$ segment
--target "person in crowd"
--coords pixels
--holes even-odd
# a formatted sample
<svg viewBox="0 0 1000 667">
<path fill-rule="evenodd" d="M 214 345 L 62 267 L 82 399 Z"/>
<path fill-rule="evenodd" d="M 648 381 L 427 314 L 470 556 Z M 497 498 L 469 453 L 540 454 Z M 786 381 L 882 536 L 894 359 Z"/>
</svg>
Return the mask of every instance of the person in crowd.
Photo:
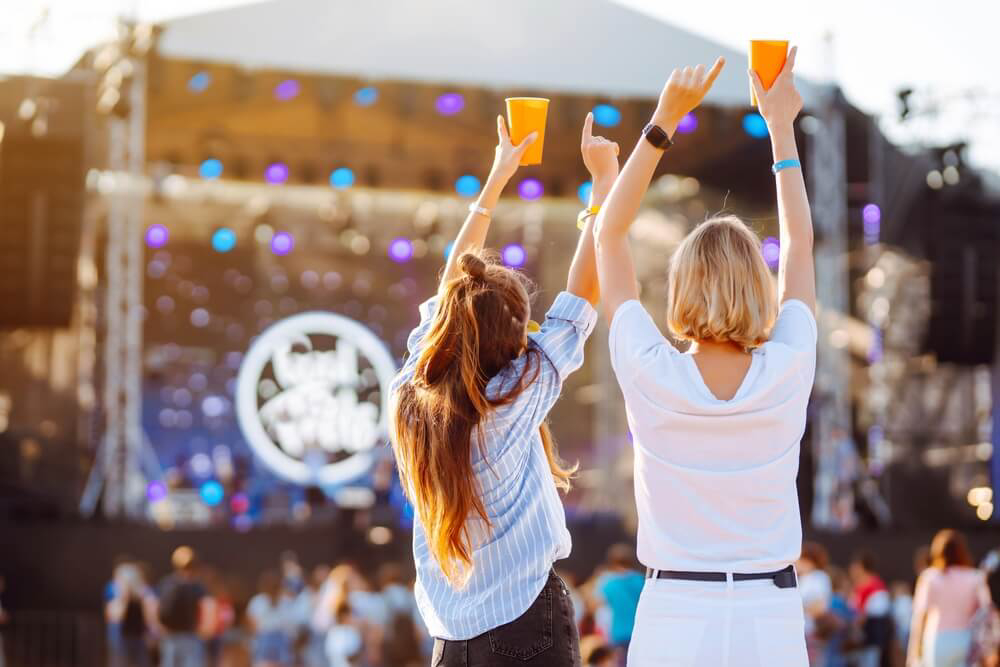
<svg viewBox="0 0 1000 667">
<path fill-rule="evenodd" d="M 633 548 L 626 544 L 617 544 L 610 547 L 607 556 L 607 568 L 602 576 L 598 579 L 597 592 L 607 605 L 610 612 L 609 640 L 622 657 L 626 656 L 635 621 L 636 611 L 645 580 L 644 576 L 635 569 L 634 552 Z"/>
<path fill-rule="evenodd" d="M 173 571 L 160 583 L 157 618 L 163 629 L 161 643 L 161 667 L 205 667 L 207 660 L 205 640 L 210 634 L 215 612 L 214 605 L 205 588 L 198 573 L 195 553 L 190 547 L 181 546 L 174 551 L 171 558 Z"/>
<path fill-rule="evenodd" d="M 3 603 L 3 598 L 6 587 L 6 580 L 3 575 L 0 575 L 0 667 L 6 667 L 6 656 L 4 642 L 4 634 L 10 620 L 10 616 Z"/>
<path fill-rule="evenodd" d="M 334 600 L 334 607 L 331 614 L 332 624 L 327 633 L 325 640 L 325 653 L 328 667 L 360 667 L 364 652 L 364 639 L 365 633 L 362 622 L 352 615 L 350 603 L 346 598 L 339 597 Z"/>
<path fill-rule="evenodd" d="M 814 618 L 815 631 L 819 638 L 825 642 L 825 648 L 822 656 L 816 664 L 825 667 L 848 667 L 848 647 L 851 631 L 854 626 L 855 615 L 850 605 L 852 587 L 850 578 L 846 572 L 839 568 L 829 567 L 832 588 L 828 614 Z"/>
<path fill-rule="evenodd" d="M 805 627 L 806 641 L 810 665 L 817 665 L 825 651 L 825 638 L 818 626 L 822 624 L 822 619 L 829 614 L 832 594 L 832 583 L 827 570 L 829 564 L 826 550 L 820 544 L 813 542 L 804 542 L 802 548 L 802 552 L 796 565 L 799 587 L 805 614 Z"/>
<path fill-rule="evenodd" d="M 910 584 L 904 581 L 895 581 L 890 584 L 891 604 L 891 612 L 893 619 L 895 634 L 899 641 L 900 646 L 904 648 L 908 646 L 913 607 L 913 590 Z"/>
<path fill-rule="evenodd" d="M 586 612 L 586 604 L 584 599 L 580 592 L 576 575 L 568 570 L 562 569 L 557 569 L 557 574 L 564 582 L 569 592 L 569 596 L 573 606 L 573 620 L 579 631 Z"/>
<path fill-rule="evenodd" d="M 116 567 L 113 576 L 114 597 L 105 604 L 105 617 L 107 623 L 116 625 L 118 629 L 117 641 L 108 646 L 109 662 L 112 667 L 148 667 L 151 663 L 148 641 L 157 627 L 157 603 L 156 598 L 146 581 L 140 567 L 133 563 L 122 563 Z"/>
<path fill-rule="evenodd" d="M 325 667 L 324 644 L 324 634 L 313 629 L 312 622 L 313 614 L 319 599 L 319 593 L 330 572 L 330 568 L 325 565 L 319 565 L 313 569 L 307 582 L 295 600 L 296 615 L 302 656 L 305 667 Z"/>
<path fill-rule="evenodd" d="M 907 663 L 913 667 L 963 667 L 967 664 L 973 641 L 972 624 L 977 611 L 988 608 L 991 603 L 990 594 L 983 571 L 972 566 L 972 560 L 963 534 L 953 530 L 942 530 L 935 535 L 930 547 L 930 566 L 920 574 L 915 591 Z"/>
<path fill-rule="evenodd" d="M 650 570 L 637 612 L 627 661 L 636 667 L 679 663 L 692 667 L 738 664 L 804 666 L 807 662 L 802 601 L 798 593 L 793 564 L 801 552 L 802 532 L 796 486 L 800 449 L 815 368 L 817 335 L 812 223 L 793 125 L 803 103 L 792 79 L 797 50 L 793 47 L 781 72 L 767 91 L 753 72 L 748 73 L 771 140 L 777 191 L 781 257 L 776 290 L 757 235 L 737 216 L 716 216 L 700 224 L 681 242 L 670 261 L 667 324 L 674 337 L 691 344 L 683 354 L 666 339 L 642 304 L 628 236 L 652 177 L 679 123 L 702 102 L 725 63 L 720 57 L 712 67 L 686 67 L 672 71 L 649 122 L 598 216 L 596 242 L 601 298 L 610 322 L 610 360 L 625 399 L 634 451 L 639 560 Z"/>
<path fill-rule="evenodd" d="M 293 596 L 297 595 L 306 586 L 304 570 L 299 561 L 298 556 L 294 551 L 286 550 L 281 554 L 279 559 L 283 590 Z"/>
<path fill-rule="evenodd" d="M 235 622 L 235 607 L 230 593 L 222 576 L 213 568 L 203 568 L 203 576 L 207 599 L 211 600 L 214 618 L 206 619 L 207 627 L 206 650 L 209 665 L 217 665 L 223 652 L 226 634 L 233 626 Z"/>
<path fill-rule="evenodd" d="M 506 267 L 483 247 L 500 194 L 514 174 L 534 135 L 514 146 L 502 117 L 497 117 L 498 139 L 492 170 L 454 242 L 436 295 L 420 306 L 421 320 L 407 342 L 410 355 L 392 386 L 392 443 L 403 486 L 415 508 L 413 552 L 417 571 L 416 600 L 431 635 L 436 638 L 434 663 L 442 667 L 470 663 L 480 665 L 508 664 L 512 658 L 554 667 L 579 664 L 579 643 L 567 589 L 552 569 L 554 562 L 569 555 L 571 543 L 558 490 L 568 488 L 574 471 L 560 462 L 546 420 L 566 377 L 583 364 L 584 345 L 595 325 L 598 294 L 593 245 L 593 211 L 601 205 L 618 172 L 617 145 L 592 134 L 593 114 L 587 115 L 580 149 L 593 181 L 591 206 L 580 215 L 584 228 L 571 263 L 566 290 L 558 295 L 540 327 L 531 322 L 530 287 L 525 275 Z M 563 638 L 558 642 L 546 641 L 553 635 Z"/>
<path fill-rule="evenodd" d="M 619 653 L 614 646 L 607 643 L 600 637 L 595 635 L 591 635 L 581 639 L 581 645 L 582 663 L 584 667 L 615 667 L 618 663 L 618 657 Z"/>
<path fill-rule="evenodd" d="M 269 570 L 261 574 L 258 584 L 258 592 L 248 603 L 246 611 L 247 622 L 254 638 L 253 661 L 254 667 L 291 667 L 293 662 L 292 637 L 296 622 L 293 600 L 283 586 L 287 579 L 283 579 L 277 572 Z"/>
<path fill-rule="evenodd" d="M 422 664 L 423 660 L 420 638 L 423 629 L 417 619 L 419 615 L 412 589 L 404 584 L 402 572 L 398 565 L 389 562 L 380 567 L 376 576 L 384 609 L 381 656 L 382 664 L 406 667 Z"/>
<path fill-rule="evenodd" d="M 859 639 L 855 657 L 857 667 L 878 667 L 887 656 L 893 640 L 893 624 L 891 612 L 891 596 L 883 581 L 877 574 L 875 558 L 870 552 L 862 551 L 853 558 L 849 567 L 849 573 L 853 586 L 851 605 L 855 613 Z"/>
</svg>

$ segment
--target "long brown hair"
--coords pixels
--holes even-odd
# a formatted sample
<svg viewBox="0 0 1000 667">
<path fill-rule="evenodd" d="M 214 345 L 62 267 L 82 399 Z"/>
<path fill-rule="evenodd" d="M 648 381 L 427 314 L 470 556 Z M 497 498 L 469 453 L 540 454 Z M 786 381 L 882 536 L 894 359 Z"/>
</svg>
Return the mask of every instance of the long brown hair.
<svg viewBox="0 0 1000 667">
<path fill-rule="evenodd" d="M 523 275 L 500 264 L 493 253 L 463 254 L 459 259 L 462 275 L 444 285 L 434 321 L 426 337 L 411 380 L 397 389 L 392 408 L 393 447 L 407 493 L 424 528 L 430 550 L 452 586 L 464 586 L 473 572 L 473 545 L 466 520 L 478 517 L 489 530 L 491 523 L 479 493 L 471 458 L 472 434 L 494 408 L 510 403 L 537 378 L 542 366 L 541 351 L 527 345 L 526 328 L 530 312 L 528 281 Z M 530 355 L 520 378 L 507 393 L 490 398 L 485 393 L 490 379 L 523 353 Z M 553 478 L 560 489 L 568 490 L 575 468 L 563 468 L 547 425 L 541 425 L 540 434 Z"/>
<path fill-rule="evenodd" d="M 932 566 L 941 569 L 957 566 L 972 567 L 972 559 L 964 536 L 957 531 L 950 529 L 945 529 L 938 532 L 933 539 L 930 548 L 930 558 Z"/>
</svg>

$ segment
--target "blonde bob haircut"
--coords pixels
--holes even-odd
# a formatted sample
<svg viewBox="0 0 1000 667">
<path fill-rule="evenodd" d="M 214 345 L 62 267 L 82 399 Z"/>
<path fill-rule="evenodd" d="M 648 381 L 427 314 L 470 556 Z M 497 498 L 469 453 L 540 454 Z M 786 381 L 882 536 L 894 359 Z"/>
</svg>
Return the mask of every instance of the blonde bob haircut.
<svg viewBox="0 0 1000 667">
<path fill-rule="evenodd" d="M 700 224 L 684 239 L 672 256 L 669 274 L 667 321 L 670 330 L 677 339 L 695 341 L 732 342 L 749 351 L 767 341 L 776 317 L 776 295 L 771 273 L 762 257 L 759 238 L 738 217 L 727 215 L 712 218 Z"/>
</svg>

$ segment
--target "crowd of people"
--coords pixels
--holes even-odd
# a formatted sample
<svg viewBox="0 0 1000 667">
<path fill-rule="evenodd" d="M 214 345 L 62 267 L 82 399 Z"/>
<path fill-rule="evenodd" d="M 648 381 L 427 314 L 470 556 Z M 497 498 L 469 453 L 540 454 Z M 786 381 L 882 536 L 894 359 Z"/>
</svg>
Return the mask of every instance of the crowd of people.
<svg viewBox="0 0 1000 667">
<path fill-rule="evenodd" d="M 810 666 L 818 667 L 997 667 L 1000 625 L 994 601 L 1000 596 L 1000 579 L 996 572 L 996 555 L 991 553 L 980 567 L 976 567 L 962 533 L 942 529 L 929 546 L 918 550 L 914 558 L 915 585 L 910 581 L 894 581 L 887 584 L 880 575 L 876 557 L 867 551 L 856 554 L 845 570 L 831 564 L 822 545 L 806 542 L 796 567 L 805 611 L 805 626 Z"/>
<path fill-rule="evenodd" d="M 150 580 L 148 566 L 125 555 L 118 559 L 105 594 L 105 617 L 107 622 L 109 667 L 326 667 L 405 667 L 429 664 L 434 643 L 416 609 L 412 582 L 396 564 L 383 565 L 372 576 L 352 564 L 320 565 L 307 571 L 292 552 L 284 553 L 274 569 L 261 573 L 253 589 L 198 560 L 192 548 L 181 546 L 172 554 L 172 572 L 157 583 Z M 577 586 L 571 573 L 559 572 L 573 600 L 574 620 L 580 632 L 583 663 L 589 667 L 613 667 L 623 664 L 643 583 L 631 546 L 620 544 L 609 549 L 607 562 Z"/>
</svg>

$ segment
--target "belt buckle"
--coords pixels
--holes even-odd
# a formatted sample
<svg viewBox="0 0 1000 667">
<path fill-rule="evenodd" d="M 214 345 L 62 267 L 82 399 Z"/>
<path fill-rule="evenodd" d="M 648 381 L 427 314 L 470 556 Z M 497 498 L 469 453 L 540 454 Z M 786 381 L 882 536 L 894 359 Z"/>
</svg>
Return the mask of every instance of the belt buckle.
<svg viewBox="0 0 1000 667">
<path fill-rule="evenodd" d="M 797 584 L 797 580 L 795 572 L 793 568 L 789 567 L 789 568 L 775 575 L 773 580 L 776 586 L 780 589 L 796 588 Z"/>
</svg>

